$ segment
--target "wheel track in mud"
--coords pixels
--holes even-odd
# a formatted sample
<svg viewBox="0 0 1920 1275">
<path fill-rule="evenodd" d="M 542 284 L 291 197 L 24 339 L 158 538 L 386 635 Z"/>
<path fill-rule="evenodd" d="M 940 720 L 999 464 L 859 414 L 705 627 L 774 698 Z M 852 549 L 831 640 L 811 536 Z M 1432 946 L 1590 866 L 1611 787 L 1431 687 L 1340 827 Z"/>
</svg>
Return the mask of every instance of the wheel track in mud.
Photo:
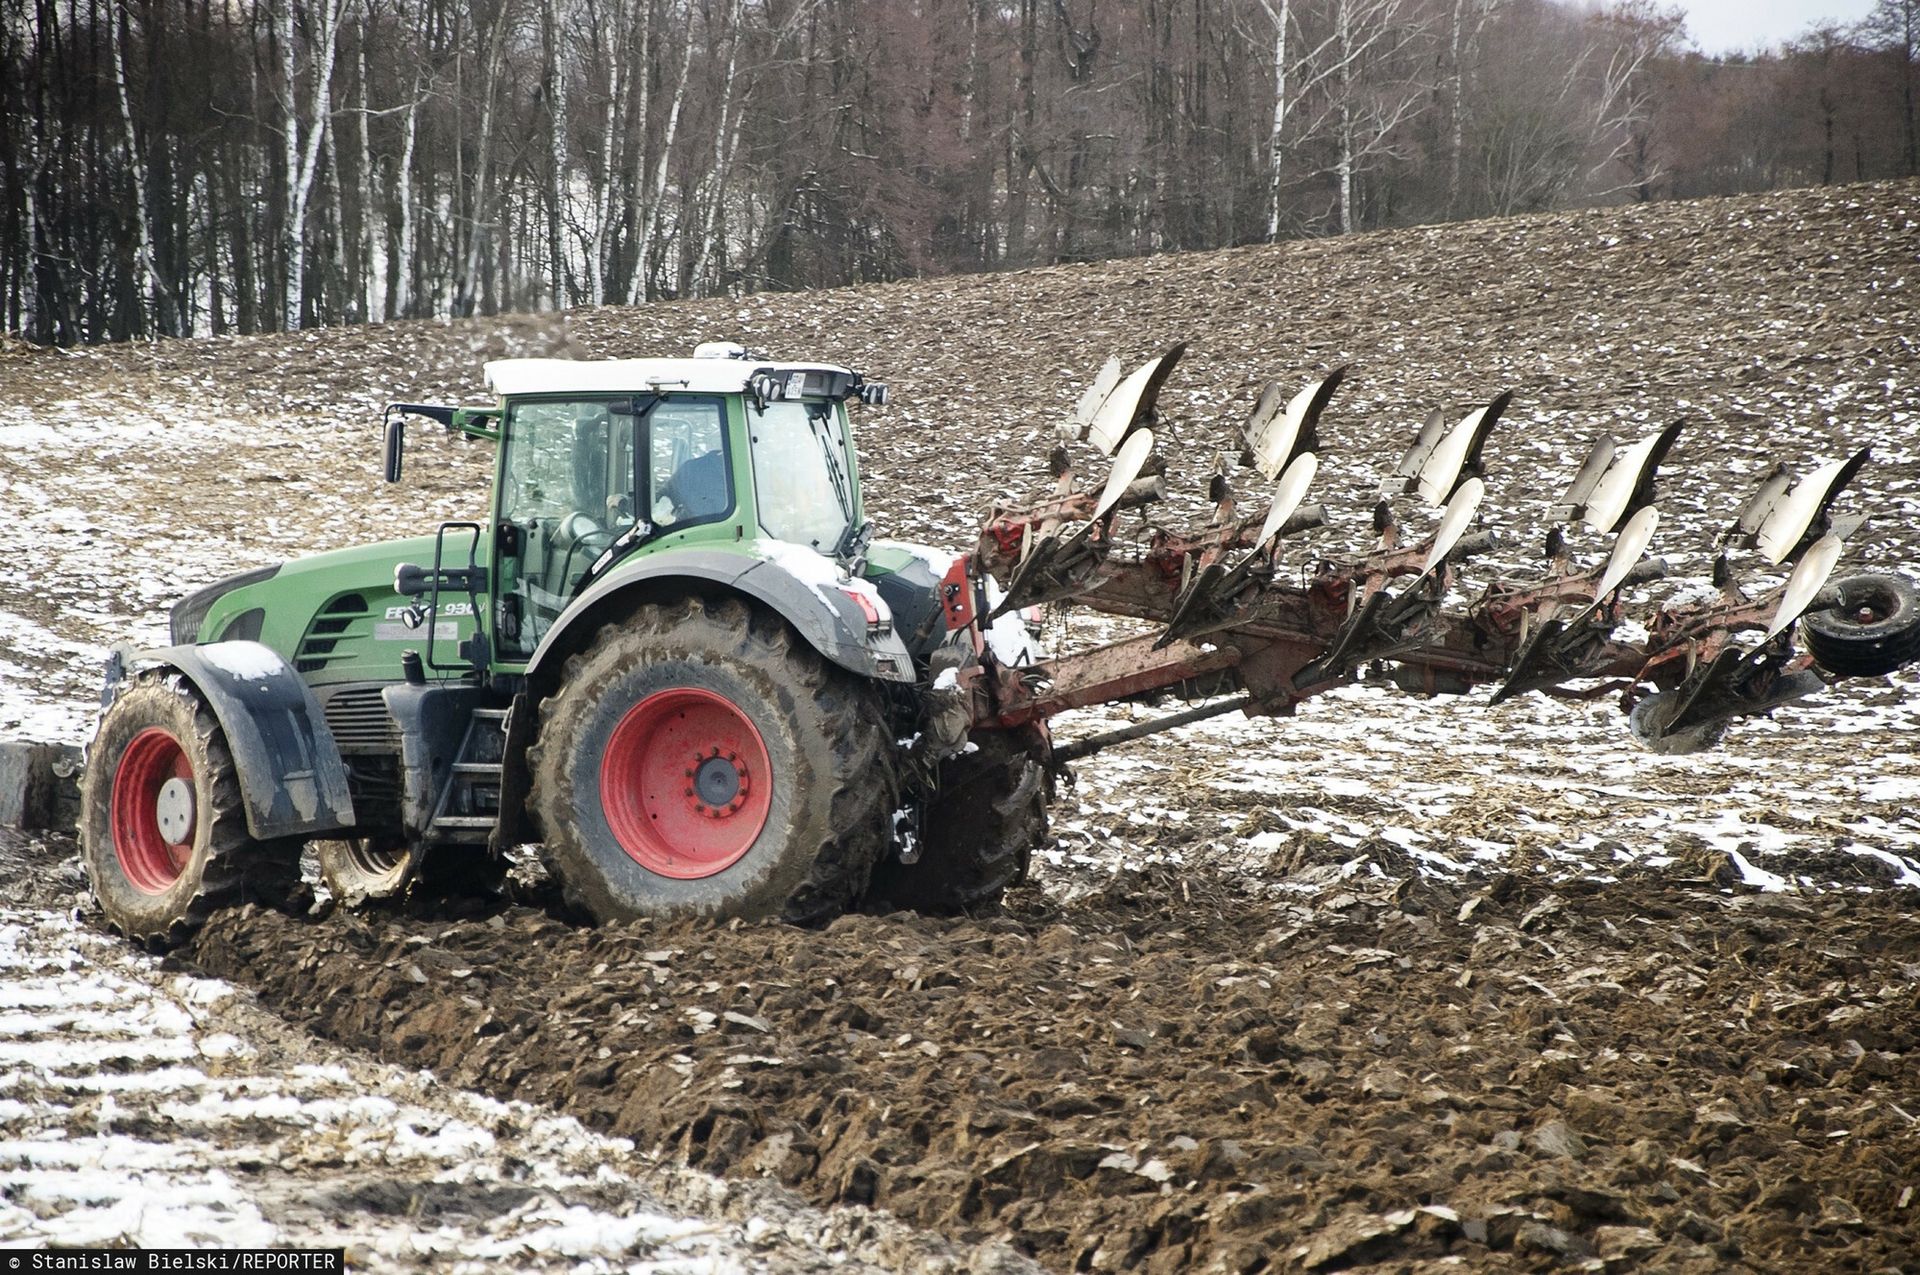
<svg viewBox="0 0 1920 1275">
<path fill-rule="evenodd" d="M 1474 894 L 1416 883 L 1371 882 L 1301 905 L 1254 902 L 1201 879 L 1126 879 L 1065 915 L 1022 890 L 1014 914 L 980 921 L 850 916 L 819 932 L 770 925 L 651 924 L 576 931 L 525 908 L 451 923 L 340 915 L 318 924 L 251 909 L 218 917 L 182 956 L 204 971 L 250 985 L 279 1013 L 328 1037 L 486 1092 L 540 1101 L 717 1173 L 775 1177 L 816 1202 L 867 1202 L 962 1241 L 1002 1237 L 1055 1269 L 1330 1269 L 1461 1256 L 1492 1267 L 1541 1268 L 1583 1254 L 1673 1270 L 1888 1269 L 1920 1250 L 1910 1167 L 1919 1160 L 1920 922 L 1911 893 L 1803 897 L 1717 892 L 1708 881 L 1519 887 L 1507 877 Z"/>
</svg>

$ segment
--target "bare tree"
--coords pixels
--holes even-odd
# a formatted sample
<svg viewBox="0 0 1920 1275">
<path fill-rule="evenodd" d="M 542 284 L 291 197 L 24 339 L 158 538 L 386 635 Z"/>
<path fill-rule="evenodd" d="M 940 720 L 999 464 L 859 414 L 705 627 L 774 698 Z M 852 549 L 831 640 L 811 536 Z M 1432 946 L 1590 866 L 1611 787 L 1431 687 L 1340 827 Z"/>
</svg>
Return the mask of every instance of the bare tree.
<svg viewBox="0 0 1920 1275">
<path fill-rule="evenodd" d="M 286 0 L 222 6 L 178 0 L 0 0 L 0 324 L 40 341 L 69 343 L 177 331 L 252 332 L 321 323 L 856 281 L 1218 244 L 1457 215 L 1910 174 L 1916 168 L 1919 0 L 1878 0 L 1871 22 L 1749 58 L 1710 59 L 1678 49 L 1679 19 L 1643 0 L 1579 10 L 1560 0 L 952 0 Z"/>
<path fill-rule="evenodd" d="M 1314 42 L 1300 38 L 1295 0 L 1258 0 L 1267 20 L 1266 34 L 1272 42 L 1273 84 L 1269 127 L 1265 138 L 1266 182 L 1266 238 L 1270 243 L 1281 238 L 1285 169 L 1289 143 L 1299 147 L 1306 139 L 1296 135 L 1289 139 L 1289 126 L 1300 103 L 1323 88 L 1339 74 L 1340 60 L 1333 55 L 1339 40 L 1338 29 L 1330 31 Z"/>
<path fill-rule="evenodd" d="M 1916 85 L 1920 78 L 1920 0 L 1878 0 L 1874 8 L 1859 26 L 1863 37 L 1874 47 L 1883 51 L 1891 63 L 1903 142 L 1904 171 L 1909 175 L 1920 174 L 1920 120 L 1916 116 Z"/>
<path fill-rule="evenodd" d="M 1335 0 L 1335 36 L 1332 83 L 1336 98 L 1338 152 L 1335 167 L 1338 184 L 1339 227 L 1342 234 L 1355 230 L 1355 179 L 1382 159 L 1398 154 L 1393 141 L 1400 126 L 1430 93 L 1410 54 L 1429 40 L 1428 15 L 1414 0 Z"/>
<path fill-rule="evenodd" d="M 1648 118 L 1651 85 L 1646 73 L 1651 60 L 1672 44 L 1678 22 L 1638 1 L 1582 17 L 1540 2 L 1516 4 L 1499 33 L 1499 44 L 1481 74 L 1486 84 L 1472 141 L 1477 145 L 1484 207 L 1499 215 L 1551 206 L 1582 183 L 1587 197 L 1605 196 L 1634 185 L 1650 184 L 1653 174 L 1643 168 L 1623 184 L 1609 177 L 1609 170 L 1634 150 L 1634 130 Z M 1552 52 L 1569 50 L 1571 56 L 1553 57 Z"/>
<path fill-rule="evenodd" d="M 274 12 L 281 62 L 281 98 L 286 188 L 286 223 L 283 231 L 284 277 L 282 329 L 296 330 L 303 322 L 305 273 L 308 241 L 305 222 L 323 137 L 330 124 L 332 81 L 340 21 L 345 0 L 315 0 L 307 15 L 314 34 L 310 55 L 311 85 L 304 112 L 299 101 L 300 62 L 295 27 L 294 0 L 277 0 Z"/>
<path fill-rule="evenodd" d="M 671 173 L 676 135 L 686 96 L 696 42 L 690 21 L 687 26 L 679 73 L 675 81 L 660 145 L 654 159 L 652 182 L 642 203 L 638 225 L 635 233 L 632 269 L 628 290 L 629 301 L 637 303 L 646 299 L 653 266 L 653 240 Z"/>
<path fill-rule="evenodd" d="M 706 183 L 706 213 L 689 280 L 696 289 L 702 287 L 717 249 L 724 264 L 726 253 L 728 180 L 738 149 L 746 103 L 735 101 L 735 97 L 744 11 L 744 0 L 731 0 L 726 21 L 727 60 L 720 82 L 718 118 L 714 128 L 711 166 Z"/>
<path fill-rule="evenodd" d="M 546 55 L 544 90 L 548 108 L 548 158 L 550 166 L 546 186 L 546 242 L 550 295 L 556 305 L 565 305 L 568 297 L 566 264 L 563 249 L 562 227 L 570 218 L 568 125 L 569 91 L 567 50 L 571 43 L 573 0 L 542 0 L 543 38 Z"/>
<path fill-rule="evenodd" d="M 139 316 L 136 331 L 144 331 L 152 308 L 164 290 L 154 259 L 152 235 L 146 195 L 148 182 L 145 162 L 131 102 L 124 51 L 127 24 L 130 20 L 126 6 L 120 3 L 107 21 L 108 40 L 117 99 L 125 135 L 128 176 L 137 231 L 134 254 L 140 280 L 136 301 Z"/>
<path fill-rule="evenodd" d="M 1449 51 L 1446 84 L 1448 104 L 1448 127 L 1446 208 L 1449 216 L 1459 215 L 1466 122 L 1468 118 L 1467 93 L 1467 68 L 1476 59 L 1481 35 L 1489 21 L 1499 9 L 1504 0 L 1452 0 L 1448 31 Z"/>
</svg>

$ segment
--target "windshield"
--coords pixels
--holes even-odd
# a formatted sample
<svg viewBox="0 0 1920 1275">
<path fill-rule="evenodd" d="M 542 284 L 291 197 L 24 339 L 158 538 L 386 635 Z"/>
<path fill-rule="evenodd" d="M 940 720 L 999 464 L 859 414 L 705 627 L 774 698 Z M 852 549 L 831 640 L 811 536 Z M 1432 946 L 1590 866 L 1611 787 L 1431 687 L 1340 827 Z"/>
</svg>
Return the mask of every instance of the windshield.
<svg viewBox="0 0 1920 1275">
<path fill-rule="evenodd" d="M 853 489 L 847 462 L 846 439 L 837 405 L 830 401 L 781 401 L 769 403 L 764 410 L 748 409 L 760 525 L 773 538 L 813 547 L 830 556 L 840 551 L 853 519 Z"/>
</svg>

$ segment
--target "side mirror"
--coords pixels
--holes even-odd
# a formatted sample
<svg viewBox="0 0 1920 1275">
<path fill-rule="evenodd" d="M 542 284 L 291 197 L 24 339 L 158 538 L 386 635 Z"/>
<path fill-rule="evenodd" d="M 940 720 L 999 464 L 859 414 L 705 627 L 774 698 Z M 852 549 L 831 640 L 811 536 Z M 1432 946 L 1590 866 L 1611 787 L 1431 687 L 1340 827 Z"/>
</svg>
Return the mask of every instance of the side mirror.
<svg viewBox="0 0 1920 1275">
<path fill-rule="evenodd" d="M 402 596 L 417 597 L 430 591 L 432 584 L 432 573 L 416 564 L 403 563 L 396 565 L 394 579 L 394 592 Z"/>
<path fill-rule="evenodd" d="M 403 467 L 405 423 L 403 418 L 393 417 L 386 422 L 384 445 L 384 476 L 387 483 L 399 483 Z"/>
</svg>

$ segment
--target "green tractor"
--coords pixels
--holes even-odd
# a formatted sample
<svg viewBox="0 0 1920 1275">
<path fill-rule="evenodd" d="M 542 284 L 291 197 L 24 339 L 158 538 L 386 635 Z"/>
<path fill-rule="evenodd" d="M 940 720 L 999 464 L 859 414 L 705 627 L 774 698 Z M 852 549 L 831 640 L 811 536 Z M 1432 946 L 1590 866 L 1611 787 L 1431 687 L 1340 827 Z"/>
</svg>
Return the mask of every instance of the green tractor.
<svg viewBox="0 0 1920 1275">
<path fill-rule="evenodd" d="M 408 414 L 496 445 L 490 520 L 442 525 L 433 535 L 333 551 L 238 575 L 192 594 L 172 608 L 170 648 L 114 655 L 83 783 L 82 849 L 94 893 L 113 927 L 150 947 L 180 942 L 216 908 L 248 897 L 274 902 L 298 885 L 303 847 L 314 844 L 326 885 L 347 901 L 398 897 L 448 880 L 497 881 L 508 848 L 537 840 L 568 904 L 593 919 L 724 915 L 817 922 L 864 902 L 941 910 L 988 904 L 1021 875 L 1045 828 L 1045 727 L 974 731 L 951 672 L 980 654 L 944 621 L 940 587 L 952 557 L 875 539 L 864 512 L 846 405 L 885 403 L 886 388 L 840 366 L 768 362 L 718 342 L 685 359 L 507 360 L 486 366 L 495 407 L 392 404 L 386 416 L 386 479 L 400 480 Z M 987 636 L 1017 643 L 1024 633 L 1002 623 Z"/>
</svg>

